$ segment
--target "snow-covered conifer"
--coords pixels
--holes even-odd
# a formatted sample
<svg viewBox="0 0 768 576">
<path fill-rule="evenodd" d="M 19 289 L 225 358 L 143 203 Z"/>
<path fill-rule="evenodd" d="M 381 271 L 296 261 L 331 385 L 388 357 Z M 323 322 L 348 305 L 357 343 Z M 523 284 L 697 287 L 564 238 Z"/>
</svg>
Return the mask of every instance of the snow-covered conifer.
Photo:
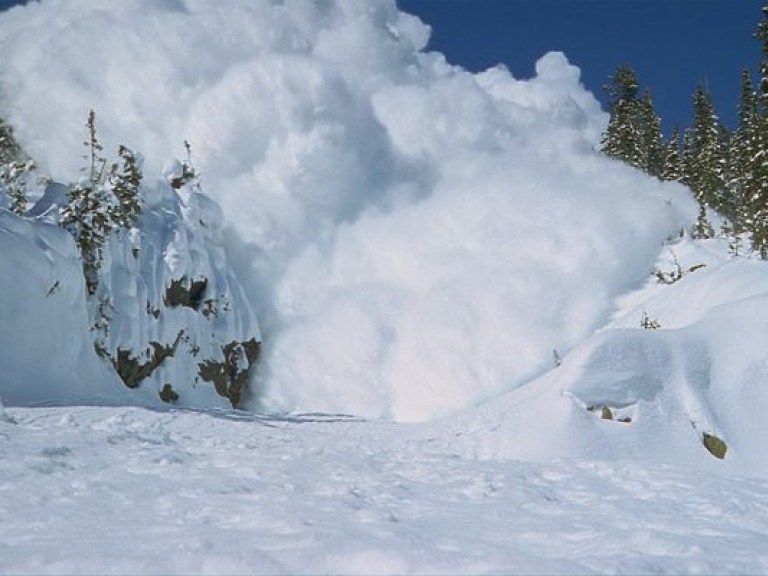
<svg viewBox="0 0 768 576">
<path fill-rule="evenodd" d="M 24 152 L 16 140 L 11 127 L 0 118 L 0 186 L 10 198 L 10 210 L 19 215 L 26 214 L 28 200 L 27 191 L 30 175 L 35 170 L 35 164 Z"/>
<path fill-rule="evenodd" d="M 654 176 L 661 177 L 663 158 L 663 145 L 660 120 L 655 111 L 650 91 L 646 90 L 641 98 L 637 75 L 630 66 L 624 65 L 619 67 L 605 88 L 611 98 L 609 123 L 601 143 L 601 149 L 608 156 L 619 159 Z"/>
<path fill-rule="evenodd" d="M 643 97 L 640 110 L 640 132 L 642 140 L 642 169 L 649 174 L 660 178 L 663 170 L 664 148 L 663 139 L 661 129 L 661 121 L 655 110 L 652 97 L 650 90 L 646 90 Z"/>
<path fill-rule="evenodd" d="M 664 147 L 663 152 L 662 165 L 660 177 L 664 180 L 671 181 L 681 181 L 683 176 L 682 161 L 680 151 L 680 137 L 677 125 L 673 130 L 672 135 Z"/>
<path fill-rule="evenodd" d="M 102 147 L 96 135 L 95 112 L 90 110 L 86 126 L 88 130 L 88 137 L 83 143 L 88 151 L 84 157 L 87 161 L 86 176 L 78 183 L 70 187 L 68 204 L 61 209 L 61 223 L 74 237 L 80 251 L 86 283 L 89 294 L 94 294 L 98 283 L 98 273 L 103 256 L 103 248 L 113 227 L 111 215 L 112 208 L 109 196 L 103 185 L 105 160 L 101 154 Z"/>
<path fill-rule="evenodd" d="M 602 139 L 601 148 L 606 155 L 621 160 L 640 169 L 644 163 L 639 122 L 642 106 L 639 97 L 639 82 L 635 72 L 629 65 L 621 65 L 610 78 L 610 82 L 605 88 L 611 99 L 609 123 Z"/>
<path fill-rule="evenodd" d="M 136 154 L 127 147 L 120 145 L 118 151 L 119 161 L 113 164 L 109 176 L 109 184 L 116 200 L 117 204 L 110 207 L 110 216 L 116 227 L 128 229 L 135 226 L 141 212 L 141 206 L 140 189 L 143 176 L 139 161 Z"/>
</svg>

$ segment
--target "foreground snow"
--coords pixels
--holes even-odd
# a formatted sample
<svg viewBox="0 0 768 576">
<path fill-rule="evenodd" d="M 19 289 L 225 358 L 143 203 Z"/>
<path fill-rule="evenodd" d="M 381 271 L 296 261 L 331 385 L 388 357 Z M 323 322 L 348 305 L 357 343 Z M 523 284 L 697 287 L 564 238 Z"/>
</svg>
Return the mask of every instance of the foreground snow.
<svg viewBox="0 0 768 576">
<path fill-rule="evenodd" d="M 273 420 L 232 412 L 155 412 L 137 408 L 7 409 L 13 422 L 0 422 L 0 573 L 387 573 L 765 573 L 768 569 L 768 481 L 711 475 L 692 475 L 689 470 L 668 466 L 644 466 L 618 460 L 529 463 L 502 460 L 474 461 L 435 447 L 437 439 L 424 426 L 313 417 Z"/>
</svg>

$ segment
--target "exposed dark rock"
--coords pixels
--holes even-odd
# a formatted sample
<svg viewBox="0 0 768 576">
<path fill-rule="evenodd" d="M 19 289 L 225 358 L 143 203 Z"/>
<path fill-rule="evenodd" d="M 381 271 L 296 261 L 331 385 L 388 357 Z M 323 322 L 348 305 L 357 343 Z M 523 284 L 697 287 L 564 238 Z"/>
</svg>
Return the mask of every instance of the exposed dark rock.
<svg viewBox="0 0 768 576">
<path fill-rule="evenodd" d="M 702 441 L 706 449 L 715 457 L 719 459 L 724 459 L 727 451 L 727 445 L 723 440 L 713 435 L 703 433 Z"/>
<path fill-rule="evenodd" d="M 184 306 L 191 308 L 197 311 L 200 307 L 207 287 L 208 282 L 207 278 L 202 278 L 198 280 L 189 280 L 185 275 L 182 278 L 171 281 L 171 285 L 166 289 L 164 300 L 165 305 L 169 307 Z"/>
<path fill-rule="evenodd" d="M 229 399 L 233 407 L 237 408 L 240 404 L 244 391 L 247 387 L 251 368 L 258 359 L 261 343 L 252 339 L 245 342 L 232 342 L 222 347 L 221 350 L 224 357 L 222 361 L 208 360 L 198 364 L 199 377 L 206 382 L 211 382 L 219 395 Z"/>
<path fill-rule="evenodd" d="M 130 388 L 137 388 L 142 381 L 153 373 L 167 357 L 173 356 L 183 335 L 183 331 L 181 331 L 172 345 L 163 345 L 154 341 L 149 342 L 152 349 L 147 361 L 142 363 L 138 359 L 134 357 L 131 350 L 125 350 L 118 348 L 116 357 L 112 359 L 113 364 L 118 374 L 126 386 Z"/>
<path fill-rule="evenodd" d="M 172 387 L 170 383 L 166 383 L 163 387 L 159 394 L 161 400 L 166 403 L 174 403 L 179 400 L 180 396 Z"/>
</svg>

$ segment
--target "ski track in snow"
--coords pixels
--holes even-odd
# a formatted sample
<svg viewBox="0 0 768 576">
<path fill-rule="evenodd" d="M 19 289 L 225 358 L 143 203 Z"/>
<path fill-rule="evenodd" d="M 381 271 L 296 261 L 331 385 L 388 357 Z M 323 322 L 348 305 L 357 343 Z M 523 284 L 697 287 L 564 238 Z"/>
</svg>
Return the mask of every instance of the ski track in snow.
<svg viewBox="0 0 768 576">
<path fill-rule="evenodd" d="M 621 461 L 561 461 L 534 463 L 506 460 L 474 461 L 451 453 L 449 440 L 431 437 L 426 426 L 308 416 L 280 421 L 234 412 L 156 412 L 138 408 L 43 408 L 6 410 L 11 419 L 0 424 L 0 573 L 703 573 L 766 573 L 768 562 L 768 481 L 699 474 L 671 466 L 648 467 Z"/>
</svg>

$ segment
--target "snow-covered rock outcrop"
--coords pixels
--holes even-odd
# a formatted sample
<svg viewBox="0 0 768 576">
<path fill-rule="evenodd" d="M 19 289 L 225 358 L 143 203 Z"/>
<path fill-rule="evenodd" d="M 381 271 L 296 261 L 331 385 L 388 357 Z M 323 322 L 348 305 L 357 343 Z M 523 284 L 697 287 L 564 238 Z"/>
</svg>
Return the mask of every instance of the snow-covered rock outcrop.
<svg viewBox="0 0 768 576">
<path fill-rule="evenodd" d="M 56 224 L 61 204 L 67 201 L 66 187 L 53 183 L 30 213 L 35 219 L 22 218 L 0 209 L 0 249 L 3 255 L 0 276 L 2 343 L 0 347 L 0 389 L 7 404 L 91 403 L 172 403 L 187 406 L 237 406 L 243 398 L 251 369 L 259 354 L 261 338 L 255 315 L 228 263 L 222 241 L 222 217 L 218 206 L 189 182 L 172 187 L 172 170 L 168 181 L 143 190 L 144 209 L 136 228 L 114 230 L 105 249 L 94 294 L 87 294 L 79 252 L 71 236 Z"/>
</svg>

